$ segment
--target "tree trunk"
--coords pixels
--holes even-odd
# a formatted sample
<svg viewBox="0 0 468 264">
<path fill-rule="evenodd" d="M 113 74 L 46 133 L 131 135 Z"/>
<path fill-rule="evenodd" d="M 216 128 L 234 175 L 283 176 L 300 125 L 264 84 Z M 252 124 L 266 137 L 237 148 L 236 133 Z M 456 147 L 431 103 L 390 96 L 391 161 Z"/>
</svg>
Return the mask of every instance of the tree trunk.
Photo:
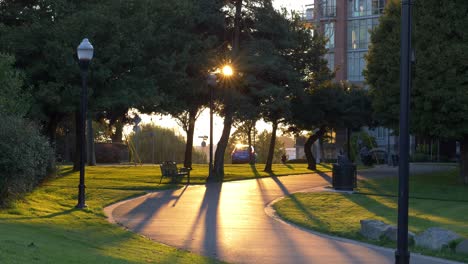
<svg viewBox="0 0 468 264">
<path fill-rule="evenodd" d="M 311 170 L 316 170 L 316 162 L 315 158 L 312 153 L 312 146 L 315 142 L 317 139 L 321 138 L 326 131 L 324 127 L 321 127 L 316 133 L 310 136 L 307 140 L 304 145 L 304 150 L 308 164 L 308 169 Z"/>
<path fill-rule="evenodd" d="M 47 125 L 46 130 L 47 131 L 45 131 L 50 143 L 51 147 L 55 148 L 56 138 L 56 132 L 58 124 L 59 118 L 58 119 L 58 114 L 54 113 L 50 115 Z"/>
<path fill-rule="evenodd" d="M 47 125 L 46 132 L 49 142 L 50 145 L 53 150 L 53 156 L 49 159 L 46 170 L 48 175 L 54 175 L 56 170 L 56 162 L 55 164 L 56 158 L 56 132 L 59 120 L 59 117 L 57 113 L 55 113 L 50 116 L 49 121 Z"/>
<path fill-rule="evenodd" d="M 248 139 L 249 153 L 249 163 L 251 164 L 255 164 L 255 160 L 254 153 L 251 151 L 252 147 L 252 128 L 255 127 L 255 121 L 252 121 L 248 127 Z"/>
<path fill-rule="evenodd" d="M 90 117 L 88 117 L 87 122 L 87 135 L 88 133 L 87 140 L 87 165 L 90 166 L 96 166 L 96 160 L 94 144 L 94 133 L 92 123 L 92 118 Z"/>
<path fill-rule="evenodd" d="M 197 111 L 195 110 L 196 111 L 191 110 L 190 112 L 189 110 L 189 121 L 187 133 L 187 141 L 185 151 L 184 163 L 184 167 L 189 168 L 191 168 L 192 163 L 192 159 L 193 141 L 195 124 Z"/>
<path fill-rule="evenodd" d="M 232 102 L 228 99 L 225 104 L 225 114 L 223 131 L 220 139 L 217 145 L 215 153 L 212 175 L 213 175 L 215 181 L 222 181 L 224 177 L 224 155 L 228 142 L 233 121 L 233 115 Z M 234 34 L 233 46 L 232 55 L 234 61 L 237 57 L 239 52 L 240 36 L 240 26 L 241 18 L 242 0 L 237 0 L 235 4 Z"/>
<path fill-rule="evenodd" d="M 224 120 L 224 125 L 222 134 L 220 139 L 216 147 L 213 169 L 212 175 L 213 175 L 215 181 L 222 181 L 224 177 L 224 154 L 227 147 L 228 142 L 232 125 L 233 114 L 231 109 L 226 109 L 226 114 Z"/>
<path fill-rule="evenodd" d="M 269 148 L 266 164 L 264 170 L 266 172 L 272 172 L 272 165 L 273 161 L 274 153 L 276 138 L 276 132 L 278 127 L 278 123 L 276 119 L 275 121 L 274 119 L 272 127 L 272 131 Z"/>
<path fill-rule="evenodd" d="M 460 142 L 460 182 L 463 184 L 468 185 L 468 135 L 467 136 L 466 134 Z"/>
<path fill-rule="evenodd" d="M 81 156 L 80 147 L 80 142 L 81 134 L 80 125 L 81 127 L 80 120 L 81 118 L 79 109 L 76 111 L 75 112 L 75 149 L 73 161 L 73 171 L 79 171 L 80 169 L 80 154 Z"/>
<path fill-rule="evenodd" d="M 118 118 L 115 123 L 114 126 L 115 126 L 115 130 L 114 134 L 111 137 L 112 143 L 123 143 L 122 137 L 123 135 L 123 125 L 122 118 Z"/>
</svg>

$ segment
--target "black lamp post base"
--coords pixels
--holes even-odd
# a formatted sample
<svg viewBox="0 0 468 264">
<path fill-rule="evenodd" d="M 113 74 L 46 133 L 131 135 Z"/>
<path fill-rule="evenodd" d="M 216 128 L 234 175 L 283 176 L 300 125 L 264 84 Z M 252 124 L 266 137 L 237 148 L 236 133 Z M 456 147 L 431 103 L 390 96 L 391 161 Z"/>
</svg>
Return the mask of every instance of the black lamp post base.
<svg viewBox="0 0 468 264">
<path fill-rule="evenodd" d="M 400 252 L 399 251 L 395 251 L 395 264 L 409 264 L 410 262 L 410 253 L 408 252 L 400 254 Z"/>
<path fill-rule="evenodd" d="M 80 209 L 88 208 L 87 207 L 87 205 L 83 203 L 83 204 L 80 203 L 76 205 L 75 208 Z"/>
</svg>

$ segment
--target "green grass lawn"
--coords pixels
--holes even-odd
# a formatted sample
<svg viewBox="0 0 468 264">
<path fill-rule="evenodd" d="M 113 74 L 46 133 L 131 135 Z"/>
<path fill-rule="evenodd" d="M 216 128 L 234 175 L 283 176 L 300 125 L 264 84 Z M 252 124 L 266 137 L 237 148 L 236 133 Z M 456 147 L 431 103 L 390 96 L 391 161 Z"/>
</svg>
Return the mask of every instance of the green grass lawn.
<svg viewBox="0 0 468 264">
<path fill-rule="evenodd" d="M 0 263 L 104 263 L 219 263 L 218 261 L 160 244 L 108 223 L 103 213 L 103 207 L 124 199 L 144 194 L 146 190 L 158 190 L 178 187 L 173 185 L 165 184 L 166 179 L 159 186 L 160 172 L 159 166 L 109 166 L 86 167 L 86 200 L 88 208 L 84 210 L 78 210 L 74 208 L 77 202 L 77 190 L 79 173 L 71 171 L 71 166 L 63 166 L 59 173 L 61 177 L 47 182 L 8 209 L 0 209 Z M 305 164 L 277 164 L 273 166 L 274 173 L 270 174 L 262 172 L 264 165 L 259 164 L 254 167 L 249 165 L 229 165 L 225 167 L 226 181 L 280 175 L 310 173 Z M 204 183 L 207 176 L 207 165 L 194 165 L 192 172 L 192 183 Z M 322 171 L 329 171 L 331 166 L 325 165 L 317 167 Z"/>
<path fill-rule="evenodd" d="M 155 184 L 159 183 L 161 175 L 159 165 L 154 165 L 136 166 L 102 166 L 86 167 L 86 184 L 87 188 L 112 188 L 136 190 L 147 190 L 155 188 Z M 312 173 L 314 172 L 307 169 L 307 164 L 272 164 L 273 173 L 268 173 L 263 171 L 265 164 L 256 164 L 255 166 L 246 164 L 226 164 L 224 181 L 229 181 L 251 179 L 263 177 L 278 176 Z M 191 184 L 205 184 L 208 173 L 208 164 L 194 164 L 190 173 Z M 75 173 L 53 184 L 59 184 L 69 186 L 77 185 L 79 175 Z M 327 172 L 331 171 L 331 164 L 317 164 L 317 172 Z M 62 166 L 61 175 L 68 176 L 71 172 L 71 166 Z M 167 183 L 170 179 L 164 178 L 162 183 Z M 185 183 L 186 179 L 185 177 L 181 183 Z M 179 168 L 182 165 L 178 164 Z M 129 178 L 131 182 L 129 185 Z"/>
<path fill-rule="evenodd" d="M 386 178 L 375 180 L 361 180 L 358 184 L 358 194 L 320 193 L 297 193 L 276 203 L 274 207 L 282 218 L 288 221 L 307 228 L 321 232 L 371 243 L 391 247 L 397 246 L 394 242 L 378 242 L 367 240 L 359 234 L 361 219 L 374 219 L 383 221 L 388 224 L 397 225 L 397 178 Z M 447 172 L 413 176 L 410 179 L 409 226 L 410 231 L 417 233 L 421 232 L 430 227 L 440 227 L 449 229 L 468 239 L 468 186 L 462 186 L 457 183 L 457 170 Z M 412 247 L 411 251 L 468 262 L 468 256 L 455 254 L 449 249 L 438 252 Z"/>
</svg>

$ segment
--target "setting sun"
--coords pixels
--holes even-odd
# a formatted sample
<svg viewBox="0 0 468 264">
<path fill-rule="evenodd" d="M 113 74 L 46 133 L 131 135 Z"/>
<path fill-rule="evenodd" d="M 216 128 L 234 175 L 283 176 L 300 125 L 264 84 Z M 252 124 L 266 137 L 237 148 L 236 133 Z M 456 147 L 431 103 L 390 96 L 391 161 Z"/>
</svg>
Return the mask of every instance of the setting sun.
<svg viewBox="0 0 468 264">
<path fill-rule="evenodd" d="M 222 70 L 222 74 L 225 76 L 232 76 L 233 74 L 233 70 L 231 66 L 230 65 L 227 65 L 223 66 Z"/>
</svg>

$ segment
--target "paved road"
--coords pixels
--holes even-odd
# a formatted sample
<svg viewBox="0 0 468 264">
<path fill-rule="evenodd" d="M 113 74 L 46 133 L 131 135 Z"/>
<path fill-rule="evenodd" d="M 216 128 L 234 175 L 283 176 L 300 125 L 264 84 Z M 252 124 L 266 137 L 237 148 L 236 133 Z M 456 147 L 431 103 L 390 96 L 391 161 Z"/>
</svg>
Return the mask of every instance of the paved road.
<svg viewBox="0 0 468 264">
<path fill-rule="evenodd" d="M 233 263 L 387 263 L 394 263 L 394 250 L 387 249 L 311 233 L 276 220 L 265 213 L 265 208 L 271 201 L 294 192 L 310 188 L 329 185 L 330 175 L 323 173 L 258 179 L 199 186 L 190 186 L 177 190 L 171 190 L 148 194 L 144 196 L 112 205 L 105 210 L 111 221 L 115 221 L 132 230 L 162 243 Z M 383 166 L 358 173 L 362 177 L 379 177 L 396 175 L 396 168 Z M 411 259 L 412 263 L 430 264 L 450 262 L 413 254 Z M 426 172 L 447 168 L 424 165 L 411 165 L 412 172 Z"/>
</svg>

